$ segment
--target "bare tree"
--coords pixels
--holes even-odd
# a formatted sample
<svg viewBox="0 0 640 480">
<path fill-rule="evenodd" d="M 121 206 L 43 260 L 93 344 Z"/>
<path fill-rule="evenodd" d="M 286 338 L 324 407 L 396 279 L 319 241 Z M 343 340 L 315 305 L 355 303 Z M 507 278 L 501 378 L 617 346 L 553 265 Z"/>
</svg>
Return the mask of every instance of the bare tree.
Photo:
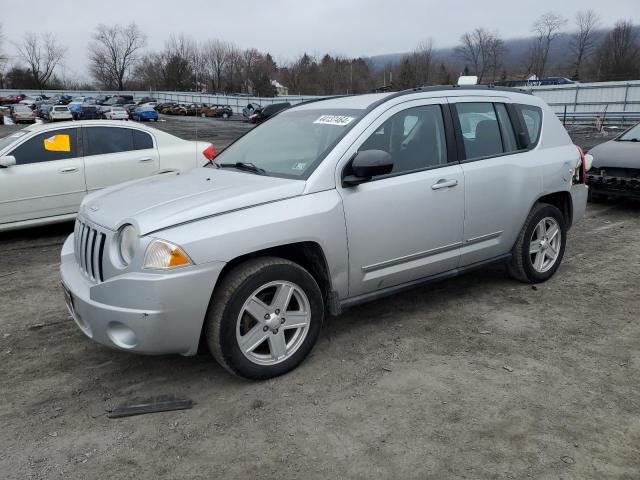
<svg viewBox="0 0 640 480">
<path fill-rule="evenodd" d="M 614 27 L 606 36 L 598 50 L 597 54 L 598 72 L 598 80 L 620 80 L 636 78 L 640 73 L 640 40 L 636 29 L 630 20 L 622 20 L 617 22 Z"/>
<path fill-rule="evenodd" d="M 472 67 L 472 73 L 478 77 L 478 83 L 482 82 L 488 70 L 492 69 L 494 78 L 496 70 L 501 63 L 501 58 L 504 51 L 504 45 L 497 33 L 492 32 L 480 27 L 470 32 L 464 33 L 460 39 L 461 44 L 455 49 L 455 54 Z"/>
<path fill-rule="evenodd" d="M 598 14 L 593 10 L 579 11 L 575 17 L 575 23 L 577 30 L 573 36 L 570 44 L 574 58 L 573 62 L 574 72 L 574 79 L 579 81 L 582 67 L 584 63 L 593 52 L 595 44 L 594 33 L 600 21 Z"/>
<path fill-rule="evenodd" d="M 139 54 L 146 44 L 146 37 L 134 22 L 126 26 L 117 25 L 107 26 L 103 24 L 98 25 L 97 29 L 89 46 L 89 68 L 92 75 L 98 82 L 107 87 L 123 90 L 133 68 L 138 60 Z"/>
<path fill-rule="evenodd" d="M 3 31 L 2 24 L 0 24 L 0 88 L 4 88 L 4 81 L 5 75 L 4 75 L 7 62 L 7 58 L 4 52 L 3 46 L 4 42 L 4 36 Z"/>
<path fill-rule="evenodd" d="M 431 80 L 432 65 L 434 56 L 434 52 L 433 39 L 427 39 L 427 40 L 420 42 L 415 50 L 414 49 L 413 55 L 415 66 L 415 72 L 417 83 L 420 85 L 428 85 Z"/>
<path fill-rule="evenodd" d="M 545 74 L 548 62 L 550 49 L 553 42 L 558 36 L 562 27 L 568 22 L 565 18 L 552 12 L 547 12 L 539 17 L 534 23 L 532 27 L 532 31 L 535 35 L 529 52 L 532 73 L 536 74 L 538 78 L 543 78 Z"/>
<path fill-rule="evenodd" d="M 67 48 L 58 44 L 54 35 L 50 33 L 45 33 L 40 36 L 34 33 L 30 32 L 24 35 L 23 41 L 20 44 L 16 45 L 19 57 L 26 63 L 31 76 L 38 89 L 45 89 L 56 68 L 63 61 Z"/>
<path fill-rule="evenodd" d="M 244 91 L 248 92 L 250 88 L 250 80 L 252 76 L 257 64 L 262 56 L 258 50 L 254 49 L 248 49 L 243 52 L 242 57 L 242 78 Z"/>
<path fill-rule="evenodd" d="M 489 39 L 487 46 L 488 52 L 488 69 L 491 74 L 491 81 L 495 82 L 499 76 L 498 73 L 503 67 L 503 59 L 505 54 L 506 48 L 503 40 L 496 35 Z"/>
<path fill-rule="evenodd" d="M 218 39 L 214 39 L 205 44 L 203 50 L 204 57 L 212 80 L 212 86 L 214 91 L 220 91 L 222 87 L 222 77 L 227 64 L 230 47 L 228 43 Z"/>
</svg>

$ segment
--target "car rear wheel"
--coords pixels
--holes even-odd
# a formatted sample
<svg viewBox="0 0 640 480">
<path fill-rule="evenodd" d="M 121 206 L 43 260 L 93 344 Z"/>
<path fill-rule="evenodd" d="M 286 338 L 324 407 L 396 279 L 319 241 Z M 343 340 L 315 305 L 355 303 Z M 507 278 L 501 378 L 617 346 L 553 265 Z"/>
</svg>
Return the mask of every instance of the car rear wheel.
<svg viewBox="0 0 640 480">
<path fill-rule="evenodd" d="M 303 267 L 284 259 L 269 256 L 248 261 L 233 269 L 216 289 L 210 304 L 205 325 L 205 337 L 211 353 L 222 366 L 235 375 L 256 380 L 271 378 L 286 373 L 299 365 L 312 349 L 318 338 L 324 316 L 324 308 L 320 289 L 314 278 Z"/>
<path fill-rule="evenodd" d="M 222 118 L 225 119 L 227 119 L 229 116 L 230 115 L 226 112 L 222 114 Z"/>
<path fill-rule="evenodd" d="M 539 203 L 534 206 L 526 220 L 512 251 L 512 258 L 508 268 L 509 274 L 514 278 L 526 283 L 538 283 L 546 281 L 555 273 L 563 258 L 566 242 L 566 226 L 564 216 L 558 208 L 549 204 Z"/>
</svg>

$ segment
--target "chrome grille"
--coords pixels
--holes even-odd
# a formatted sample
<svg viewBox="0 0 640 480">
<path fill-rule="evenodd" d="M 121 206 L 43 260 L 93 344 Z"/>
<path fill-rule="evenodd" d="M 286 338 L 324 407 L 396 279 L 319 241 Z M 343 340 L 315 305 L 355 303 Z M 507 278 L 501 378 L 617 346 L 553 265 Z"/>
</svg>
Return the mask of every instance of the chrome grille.
<svg viewBox="0 0 640 480">
<path fill-rule="evenodd" d="M 74 247 L 76 260 L 80 268 L 87 276 L 93 280 L 101 282 L 104 280 L 103 271 L 103 257 L 105 245 L 106 235 L 91 227 L 86 223 L 77 218 L 74 231 L 74 238 L 75 242 Z"/>
</svg>

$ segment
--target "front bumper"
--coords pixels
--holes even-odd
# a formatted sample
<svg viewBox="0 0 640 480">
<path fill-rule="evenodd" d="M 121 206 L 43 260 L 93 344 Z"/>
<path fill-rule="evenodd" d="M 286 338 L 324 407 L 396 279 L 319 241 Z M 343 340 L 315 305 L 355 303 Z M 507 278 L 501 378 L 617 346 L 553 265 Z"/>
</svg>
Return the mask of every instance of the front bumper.
<svg viewBox="0 0 640 480">
<path fill-rule="evenodd" d="M 197 351 L 203 323 L 213 288 L 225 263 L 219 262 L 197 265 L 166 273 L 144 272 L 131 272 L 110 278 L 100 283 L 91 280 L 78 266 L 74 253 L 74 234 L 67 238 L 62 249 L 60 273 L 68 308 L 77 326 L 92 340 L 112 348 L 146 354 L 165 354 L 176 353 L 193 356 Z"/>
<path fill-rule="evenodd" d="M 589 171 L 587 175 L 588 184 L 590 189 L 593 193 L 616 197 L 623 197 L 636 199 L 640 199 L 640 177 L 630 177 L 606 175 Z"/>
</svg>

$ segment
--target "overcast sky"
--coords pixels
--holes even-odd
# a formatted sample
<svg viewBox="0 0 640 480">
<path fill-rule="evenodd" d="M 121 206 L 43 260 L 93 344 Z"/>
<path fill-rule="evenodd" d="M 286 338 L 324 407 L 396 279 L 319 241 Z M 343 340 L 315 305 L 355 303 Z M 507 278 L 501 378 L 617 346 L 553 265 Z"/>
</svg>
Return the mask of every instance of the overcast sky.
<svg viewBox="0 0 640 480">
<path fill-rule="evenodd" d="M 592 8 L 600 14 L 603 26 L 611 26 L 617 19 L 626 18 L 640 24 L 640 0 L 474 0 L 317 0 L 313 1 L 275 0 L 104 0 L 29 0 L 27 8 L 18 2 L 2 0 L 0 20 L 5 34 L 5 52 L 11 55 L 14 50 L 9 42 L 19 40 L 26 31 L 55 32 L 60 42 L 69 48 L 65 65 L 65 76 L 86 78 L 86 49 L 94 27 L 100 22 L 108 24 L 135 22 L 148 36 L 148 49 L 160 49 L 169 35 L 183 32 L 197 40 L 218 38 L 233 42 L 243 48 L 254 47 L 264 52 L 270 52 L 278 63 L 287 62 L 305 51 L 314 54 L 332 53 L 348 56 L 367 56 L 410 51 L 419 41 L 432 37 L 436 47 L 454 46 L 462 33 L 478 26 L 498 31 L 503 38 L 528 36 L 533 20 L 542 13 L 552 10 L 572 20 L 577 11 Z"/>
</svg>

